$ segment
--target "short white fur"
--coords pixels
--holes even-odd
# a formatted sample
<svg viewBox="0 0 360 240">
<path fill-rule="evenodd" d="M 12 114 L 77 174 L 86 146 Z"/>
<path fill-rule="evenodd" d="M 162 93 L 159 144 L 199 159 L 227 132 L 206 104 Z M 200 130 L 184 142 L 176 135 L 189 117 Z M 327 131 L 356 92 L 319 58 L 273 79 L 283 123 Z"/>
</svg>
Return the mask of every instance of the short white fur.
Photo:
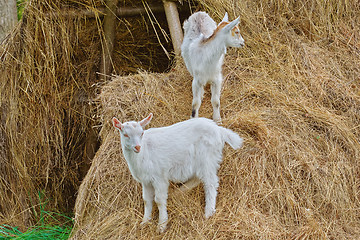
<svg viewBox="0 0 360 240">
<path fill-rule="evenodd" d="M 192 108 L 192 117 L 198 117 L 200 107 L 204 92 L 204 87 L 207 83 L 211 84 L 211 101 L 213 108 L 213 120 L 220 123 L 221 122 L 220 111 L 220 103 L 221 85 L 223 80 L 222 73 L 222 66 L 227 47 L 240 47 L 244 46 L 244 41 L 237 26 L 240 20 L 240 16 L 230 23 L 228 21 L 228 14 L 226 13 L 223 19 L 218 26 L 214 20 L 205 12 L 196 12 L 189 17 L 183 24 L 184 32 L 184 37 L 181 49 L 181 54 L 188 70 L 193 77 L 192 88 L 193 95 Z"/>
<path fill-rule="evenodd" d="M 191 182 L 192 187 L 196 186 L 199 181 L 203 182 L 205 193 L 205 218 L 212 216 L 215 212 L 218 183 L 217 171 L 222 160 L 222 153 L 225 142 L 229 144 L 232 148 L 237 149 L 241 147 L 243 143 L 243 139 L 237 134 L 230 130 L 219 126 L 213 121 L 205 118 L 196 118 L 174 124 L 170 126 L 159 128 L 153 128 L 146 130 L 143 129 L 151 120 L 153 115 L 150 113 L 148 117 L 139 122 L 131 121 L 122 124 L 117 118 L 113 117 L 113 126 L 120 131 L 122 151 L 134 179 L 142 184 L 143 196 L 145 204 L 142 224 L 147 223 L 151 218 L 152 208 L 154 199 L 157 204 L 159 211 L 158 231 L 163 232 L 168 222 L 167 205 L 168 191 L 169 181 L 178 182 Z"/>
</svg>

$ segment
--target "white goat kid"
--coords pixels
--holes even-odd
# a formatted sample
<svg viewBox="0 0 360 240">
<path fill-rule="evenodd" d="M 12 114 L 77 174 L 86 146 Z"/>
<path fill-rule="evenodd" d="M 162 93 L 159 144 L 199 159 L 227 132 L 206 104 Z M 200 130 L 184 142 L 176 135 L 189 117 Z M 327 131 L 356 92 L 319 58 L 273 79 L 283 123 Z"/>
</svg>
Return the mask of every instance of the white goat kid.
<svg viewBox="0 0 360 240">
<path fill-rule="evenodd" d="M 198 113 L 204 92 L 204 87 L 207 83 L 211 84 L 211 101 L 213 108 L 213 120 L 219 123 L 221 122 L 220 111 L 220 96 L 222 80 L 223 79 L 221 71 L 224 57 L 227 47 L 240 47 L 244 46 L 244 40 L 241 35 L 238 26 L 240 17 L 229 23 L 227 12 L 222 20 L 217 26 L 213 19 L 205 12 L 196 12 L 189 17 L 183 24 L 184 32 L 184 37 L 181 49 L 181 53 L 188 70 L 193 77 L 192 88 L 193 95 L 192 108 L 192 117 L 198 117 Z"/>
<path fill-rule="evenodd" d="M 229 144 L 232 148 L 237 149 L 242 146 L 243 140 L 239 135 L 228 129 L 219 126 L 211 120 L 203 118 L 195 118 L 166 127 L 158 128 L 152 128 L 144 131 L 144 127 L 151 121 L 153 115 L 150 113 L 148 117 L 139 122 L 131 121 L 122 124 L 119 120 L 114 117 L 113 122 L 114 127 L 120 131 L 122 150 L 132 175 L 134 179 L 142 184 L 144 203 L 145 201 L 144 214 L 142 225 L 151 219 L 153 200 L 156 202 L 159 210 L 159 222 L 158 229 L 161 233 L 165 230 L 168 219 L 167 209 L 166 209 L 168 194 L 169 181 L 178 182 L 191 182 L 192 187 L 197 186 L 196 182 L 203 182 L 205 193 L 205 217 L 207 218 L 214 214 L 215 210 L 218 182 L 217 172 L 222 159 L 222 152 L 225 142 Z"/>
</svg>

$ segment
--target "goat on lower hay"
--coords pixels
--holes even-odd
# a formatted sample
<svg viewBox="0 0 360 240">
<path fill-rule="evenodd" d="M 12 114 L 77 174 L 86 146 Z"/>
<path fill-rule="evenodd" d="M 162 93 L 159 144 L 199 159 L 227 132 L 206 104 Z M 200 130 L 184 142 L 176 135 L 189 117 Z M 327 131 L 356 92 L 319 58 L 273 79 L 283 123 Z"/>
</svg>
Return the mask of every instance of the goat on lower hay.
<svg viewBox="0 0 360 240">
<path fill-rule="evenodd" d="M 147 223 L 151 218 L 153 199 L 156 202 L 159 210 L 159 217 L 158 230 L 162 233 L 165 229 L 168 221 L 167 204 L 169 181 L 178 182 L 184 182 L 189 181 L 194 188 L 200 181 L 203 183 L 205 192 L 205 217 L 207 218 L 213 215 L 215 211 L 218 182 L 217 172 L 222 159 L 222 153 L 225 142 L 229 144 L 232 148 L 237 149 L 242 146 L 243 140 L 239 135 L 228 129 L 218 126 L 214 121 L 203 118 L 196 118 L 181 122 L 170 126 L 159 128 L 152 128 L 144 131 L 144 127 L 151 121 L 153 115 L 151 114 L 140 122 L 131 121 L 122 124 L 117 118 L 113 117 L 113 126 L 120 131 L 122 151 L 131 173 L 135 180 L 142 184 L 143 198 L 145 203 L 144 214 L 142 224 Z"/>
<path fill-rule="evenodd" d="M 222 21 L 217 26 L 215 21 L 205 12 L 197 12 L 192 15 L 183 23 L 184 33 L 184 37 L 181 49 L 181 54 L 188 70 L 193 77 L 192 88 L 193 95 L 192 108 L 192 117 L 198 117 L 198 113 L 204 92 L 204 86 L 209 83 L 211 84 L 211 101 L 213 108 L 213 120 L 217 122 L 221 122 L 220 111 L 220 100 L 221 86 L 223 79 L 221 71 L 223 62 L 227 47 L 240 47 L 244 46 L 244 40 L 241 35 L 238 26 L 240 17 L 229 23 L 228 20 L 228 14 L 226 13 Z"/>
</svg>

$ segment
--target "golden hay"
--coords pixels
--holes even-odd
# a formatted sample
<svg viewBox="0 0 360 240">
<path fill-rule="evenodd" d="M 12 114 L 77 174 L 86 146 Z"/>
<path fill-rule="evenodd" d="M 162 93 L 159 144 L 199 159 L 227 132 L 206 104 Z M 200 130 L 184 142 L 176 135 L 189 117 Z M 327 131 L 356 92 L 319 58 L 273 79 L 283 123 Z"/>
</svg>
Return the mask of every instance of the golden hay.
<svg viewBox="0 0 360 240">
<path fill-rule="evenodd" d="M 175 70 L 167 74 L 153 74 L 144 72 L 126 77 L 118 77 L 104 87 L 100 96 L 103 112 L 102 144 L 85 179 L 80 187 L 75 209 L 76 229 L 73 239 L 149 239 L 153 237 L 171 239 L 207 239 L 211 238 L 228 239 L 244 238 L 255 239 L 304 239 L 308 238 L 315 239 L 327 238 L 346 239 L 359 237 L 358 194 L 359 179 L 357 162 L 359 145 L 357 141 L 358 133 L 356 127 L 359 122 L 352 119 L 359 109 L 360 98 L 351 93 L 351 89 L 328 87 L 340 82 L 334 78 L 316 78 L 313 89 L 300 88 L 289 97 L 288 89 L 294 82 L 285 75 L 277 81 L 286 81 L 290 85 L 279 87 L 278 82 L 268 80 L 254 71 L 250 72 L 241 67 L 245 61 L 232 55 L 228 57 L 227 66 L 224 72 L 226 77 L 222 94 L 223 124 L 246 138 L 245 146 L 240 150 L 235 152 L 229 148 L 225 149 L 224 160 L 219 172 L 220 184 L 216 215 L 206 221 L 203 216 L 203 192 L 201 186 L 188 193 L 180 194 L 172 189 L 169 194 L 169 202 L 168 206 L 170 222 L 167 232 L 163 235 L 155 233 L 157 216 L 155 215 L 151 225 L 143 228 L 139 225 L 143 212 L 143 205 L 141 197 L 141 186 L 132 179 L 120 149 L 120 140 L 118 134 L 112 129 L 110 121 L 112 116 L 117 116 L 124 121 L 143 118 L 149 112 L 155 113 L 151 127 L 168 125 L 188 118 L 190 114 L 191 92 L 191 79 L 181 63 Z M 325 106 L 332 101 L 322 103 L 316 96 L 319 91 L 327 95 L 347 97 L 343 101 L 347 108 L 342 110 L 334 106 Z M 201 110 L 201 116 L 210 117 L 212 109 L 209 103 L 209 96 L 205 96 L 205 103 Z M 316 56 L 306 55 L 316 61 L 320 61 Z M 306 81 L 298 76 L 297 81 Z"/>
<path fill-rule="evenodd" d="M 140 185 L 133 180 L 121 155 L 119 138 L 112 129 L 109 121 L 116 114 L 122 121 L 140 119 L 151 111 L 155 114 L 151 127 L 168 125 L 188 118 L 191 112 L 191 78 L 181 61 L 175 69 L 166 74 L 157 74 L 141 71 L 135 75 L 117 78 L 102 87 L 98 114 L 102 123 L 101 137 L 103 142 L 78 192 L 75 210 L 74 239 L 148 239 L 152 238 L 189 239 L 237 239 L 360 239 L 359 192 L 359 160 L 360 72 L 359 39 L 360 5 L 354 1 L 264 1 L 210 0 L 200 2 L 200 6 L 218 21 L 227 10 L 231 18 L 241 14 L 241 30 L 247 46 L 240 50 L 230 50 L 226 57 L 221 111 L 224 124 L 246 138 L 245 146 L 239 152 L 225 148 L 223 163 L 219 172 L 220 184 L 216 215 L 207 221 L 203 217 L 203 192 L 201 186 L 186 194 L 178 194 L 174 185 L 169 194 L 169 230 L 162 235 L 156 233 L 156 212 L 152 224 L 143 228 L 139 226 L 143 212 Z M 29 225 L 33 219 L 31 210 L 38 207 L 37 191 L 45 190 L 50 207 L 56 206 L 60 211 L 71 208 L 71 202 L 81 177 L 79 172 L 84 160 L 85 142 L 96 119 L 92 110 L 87 104 L 96 90 L 92 87 L 96 80 L 101 54 L 101 19 L 91 20 L 81 17 L 70 19 L 60 14 L 71 8 L 93 10 L 103 5 L 103 1 L 33 0 L 25 9 L 24 20 L 1 50 L 0 99 L 1 121 L 0 140 L 0 222 Z M 133 72 L 138 66 L 147 70 L 157 67 L 166 58 L 155 55 L 161 48 L 149 40 L 158 38 L 150 31 L 150 23 L 124 21 L 120 23 L 115 48 L 114 65 L 116 74 Z M 147 50 L 147 54 L 131 55 L 132 42 L 121 41 L 121 37 L 129 39 L 128 33 L 122 29 L 132 27 L 141 31 L 142 47 L 136 46 L 139 51 Z M 211 106 L 208 93 L 200 110 L 200 116 L 211 117 Z M 148 29 L 149 39 L 141 28 Z M 129 1 L 119 1 L 123 4 L 134 4 Z"/>
<path fill-rule="evenodd" d="M 71 212 L 74 205 L 77 189 L 90 164 L 91 152 L 95 147 L 89 139 L 96 141 L 97 129 L 92 128 L 97 125 L 96 113 L 92 104 L 92 100 L 99 85 L 98 76 L 101 58 L 103 37 L 101 16 L 93 19 L 80 14 L 84 11 L 98 13 L 97 9 L 104 6 L 104 0 L 83 0 L 79 1 L 57 0 L 35 0 L 26 2 L 23 18 L 12 34 L 0 47 L 0 124 L 0 224 L 9 224 L 25 228 L 37 221 L 36 216 L 40 203 L 47 210 L 65 212 Z M 139 16 L 129 19 L 119 18 L 113 61 L 115 68 L 114 72 L 119 74 L 133 72 L 142 67 L 147 70 L 162 71 L 167 68 L 170 60 L 158 44 L 158 40 L 146 16 Z M 171 42 L 162 44 L 168 48 Z M 76 14 L 68 15 L 69 11 Z"/>
<path fill-rule="evenodd" d="M 99 97 L 102 122 L 102 144 L 94 159 L 91 167 L 80 188 L 75 207 L 75 227 L 72 239 L 293 239 L 360 239 L 359 192 L 359 142 L 360 132 L 359 61 L 359 5 L 329 0 L 325 6 L 321 0 L 303 3 L 287 1 L 200 1 L 205 9 L 218 20 L 227 9 L 232 18 L 240 13 L 242 18 L 241 29 L 247 45 L 243 50 L 229 50 L 224 67 L 224 82 L 221 96 L 223 125 L 239 133 L 246 140 L 243 148 L 237 152 L 225 147 L 223 163 L 219 171 L 220 183 L 216 214 L 208 220 L 203 219 L 204 195 L 201 186 L 187 193 L 177 193 L 177 186 L 171 186 L 168 203 L 169 219 L 168 230 L 163 234 L 156 233 L 157 211 L 154 211 L 152 223 L 142 228 L 140 224 L 143 212 L 143 204 L 140 185 L 133 180 L 120 150 L 120 138 L 111 126 L 111 117 L 116 116 L 123 121 L 140 119 L 150 112 L 155 113 L 150 127 L 166 126 L 189 118 L 191 111 L 191 78 L 180 59 L 174 70 L 164 74 L 156 74 L 142 71 L 137 74 L 124 77 L 117 77 L 103 87 Z M 199 116 L 211 117 L 210 96 L 206 93 Z"/>
</svg>

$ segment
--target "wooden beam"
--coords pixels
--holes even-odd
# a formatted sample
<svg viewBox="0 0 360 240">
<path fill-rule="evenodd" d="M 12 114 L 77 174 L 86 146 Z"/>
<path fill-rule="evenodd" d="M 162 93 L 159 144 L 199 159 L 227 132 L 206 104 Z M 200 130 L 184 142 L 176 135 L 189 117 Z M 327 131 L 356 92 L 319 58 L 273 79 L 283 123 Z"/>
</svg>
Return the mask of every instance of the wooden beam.
<svg viewBox="0 0 360 240">
<path fill-rule="evenodd" d="M 103 24 L 103 28 L 104 36 L 102 44 L 102 58 L 101 62 L 100 71 L 102 75 L 103 80 L 107 80 L 112 70 L 112 54 L 114 46 L 115 32 L 116 16 L 114 13 L 116 12 L 116 8 L 118 0 L 106 0 L 105 3 L 107 7 L 105 10 L 105 14 Z"/>
<path fill-rule="evenodd" d="M 176 3 L 172 1 L 164 0 L 163 2 L 166 16 L 169 28 L 172 41 L 175 53 L 177 56 L 180 55 L 181 51 L 181 46 L 183 39 L 183 34 L 180 22 L 179 15 Z"/>
<path fill-rule="evenodd" d="M 101 7 L 96 9 L 96 11 L 88 10 L 84 9 L 72 10 L 65 10 L 58 12 L 53 12 L 47 14 L 49 15 L 59 15 L 73 18 L 78 17 L 83 17 L 94 18 L 96 15 L 102 17 L 106 15 L 107 8 Z M 117 17 L 130 17 L 137 16 L 142 14 L 146 14 L 146 12 L 145 8 L 141 7 L 122 7 L 114 10 L 114 13 L 115 11 Z M 159 13 L 164 12 L 164 6 L 162 5 L 150 5 L 150 10 L 154 13 Z"/>
<path fill-rule="evenodd" d="M 118 8 L 116 12 L 117 14 L 117 16 L 125 17 L 138 16 L 136 15 L 146 14 L 146 11 L 144 7 L 131 8 L 127 8 L 123 7 L 122 8 Z M 150 10 L 154 13 L 159 13 L 164 12 L 164 7 L 160 5 L 150 5 Z"/>
</svg>

